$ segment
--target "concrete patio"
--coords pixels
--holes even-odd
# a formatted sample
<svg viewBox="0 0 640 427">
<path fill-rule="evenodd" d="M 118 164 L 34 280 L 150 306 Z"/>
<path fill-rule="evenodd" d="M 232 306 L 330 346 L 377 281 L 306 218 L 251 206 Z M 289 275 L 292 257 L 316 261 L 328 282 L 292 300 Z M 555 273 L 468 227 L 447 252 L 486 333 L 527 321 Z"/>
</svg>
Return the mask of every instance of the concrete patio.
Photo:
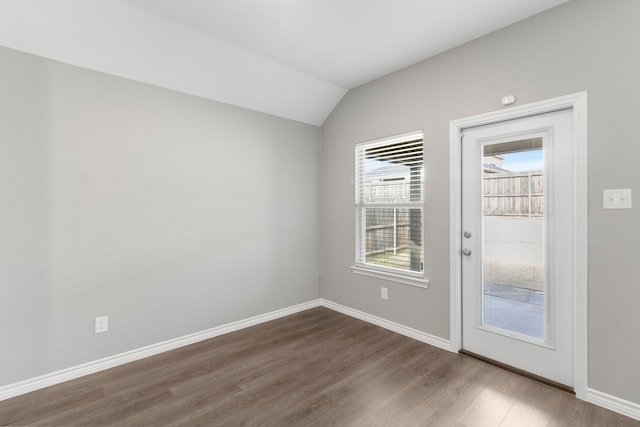
<svg viewBox="0 0 640 427">
<path fill-rule="evenodd" d="M 526 289 L 509 286 L 486 283 L 484 295 L 484 324 L 507 330 L 539 339 L 544 339 L 544 292 L 530 289 Z"/>
</svg>

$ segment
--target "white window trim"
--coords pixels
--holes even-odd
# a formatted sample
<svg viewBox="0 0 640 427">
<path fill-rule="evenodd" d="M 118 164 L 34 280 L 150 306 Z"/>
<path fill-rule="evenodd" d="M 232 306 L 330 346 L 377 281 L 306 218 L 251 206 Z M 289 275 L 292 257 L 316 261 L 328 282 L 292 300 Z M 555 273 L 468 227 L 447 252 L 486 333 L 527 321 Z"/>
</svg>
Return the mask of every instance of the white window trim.
<svg viewBox="0 0 640 427">
<path fill-rule="evenodd" d="M 424 274 L 416 274 L 414 278 L 412 272 L 399 271 L 399 273 L 394 273 L 390 271 L 380 269 L 367 265 L 358 264 L 351 266 L 352 273 L 356 274 L 366 276 L 399 283 L 416 287 L 427 289 L 429 286 L 429 281 L 424 278 Z M 387 269 L 391 271 L 391 268 Z"/>
<path fill-rule="evenodd" d="M 357 263 L 358 255 L 359 236 L 358 221 L 356 220 L 355 250 L 356 263 L 350 267 L 354 274 L 385 280 L 425 289 L 429 287 L 429 282 L 425 277 L 424 269 L 420 272 L 409 271 L 387 267 L 380 267 L 369 264 Z M 389 137 L 356 143 L 355 148 L 365 145 L 371 147 L 396 143 L 420 138 L 424 142 L 424 131 L 418 130 Z M 406 207 L 418 207 L 422 208 L 423 216 L 423 222 L 422 239 L 424 248 L 424 186 L 423 188 L 423 201 L 416 203 L 405 203 Z M 358 180 L 359 178 L 356 172 L 356 209 L 358 206 Z M 423 251 L 421 263 L 424 267 L 424 249 Z M 358 166 L 358 159 L 356 155 L 355 161 L 357 172 Z M 379 207 L 390 207 L 387 205 L 383 204 Z"/>
</svg>

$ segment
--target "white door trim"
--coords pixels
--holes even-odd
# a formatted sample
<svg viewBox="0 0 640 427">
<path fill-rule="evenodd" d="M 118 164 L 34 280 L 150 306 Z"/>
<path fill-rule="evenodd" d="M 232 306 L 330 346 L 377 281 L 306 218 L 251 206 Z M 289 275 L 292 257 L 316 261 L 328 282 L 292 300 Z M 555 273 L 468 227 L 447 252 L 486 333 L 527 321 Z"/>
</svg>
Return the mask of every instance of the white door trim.
<svg viewBox="0 0 640 427">
<path fill-rule="evenodd" d="M 587 396 L 588 381 L 587 312 L 587 251 L 588 247 L 587 198 L 587 92 L 578 93 L 516 107 L 456 120 L 450 122 L 450 303 L 451 347 L 454 352 L 460 350 L 462 341 L 462 321 L 461 234 L 462 213 L 461 208 L 461 143 L 460 136 L 463 129 L 570 108 L 573 112 L 573 126 L 574 180 L 576 187 L 574 210 L 574 244 L 575 250 L 573 259 L 574 295 L 574 389 L 578 398 L 585 400 Z"/>
</svg>

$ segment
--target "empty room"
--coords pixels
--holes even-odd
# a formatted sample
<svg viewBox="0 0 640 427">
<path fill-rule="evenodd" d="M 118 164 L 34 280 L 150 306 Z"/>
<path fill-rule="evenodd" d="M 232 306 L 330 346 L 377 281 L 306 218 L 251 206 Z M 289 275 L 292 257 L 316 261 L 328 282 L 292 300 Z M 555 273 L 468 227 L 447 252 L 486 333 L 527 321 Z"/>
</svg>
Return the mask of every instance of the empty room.
<svg viewBox="0 0 640 427">
<path fill-rule="evenodd" d="M 640 262 L 636 259 L 640 220 L 632 199 L 640 184 L 640 144 L 633 124 L 640 109 L 640 2 L 636 0 L 218 0 L 0 0 L 0 425 L 117 426 L 640 426 Z"/>
</svg>

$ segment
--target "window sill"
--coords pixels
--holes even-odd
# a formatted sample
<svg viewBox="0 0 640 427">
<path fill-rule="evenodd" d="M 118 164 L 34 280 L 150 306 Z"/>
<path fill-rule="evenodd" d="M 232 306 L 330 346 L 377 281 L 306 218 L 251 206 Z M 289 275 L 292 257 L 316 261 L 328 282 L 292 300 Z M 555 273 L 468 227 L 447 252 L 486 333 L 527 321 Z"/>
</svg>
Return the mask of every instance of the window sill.
<svg viewBox="0 0 640 427">
<path fill-rule="evenodd" d="M 380 270 L 359 266 L 351 266 L 352 273 L 400 283 L 420 288 L 427 289 L 429 281 L 421 277 L 416 277 Z"/>
</svg>

